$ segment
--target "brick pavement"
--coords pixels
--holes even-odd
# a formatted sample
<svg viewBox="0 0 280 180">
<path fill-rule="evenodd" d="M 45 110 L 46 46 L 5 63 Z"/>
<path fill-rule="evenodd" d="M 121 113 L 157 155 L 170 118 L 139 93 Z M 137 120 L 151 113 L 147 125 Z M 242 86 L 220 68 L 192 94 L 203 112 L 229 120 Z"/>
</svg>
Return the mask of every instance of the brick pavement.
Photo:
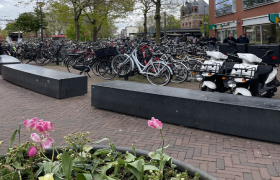
<svg viewBox="0 0 280 180">
<path fill-rule="evenodd" d="M 108 136 L 119 146 L 131 147 L 132 143 L 139 149 L 143 149 L 149 151 L 153 151 L 157 149 L 161 146 L 161 139 L 159 131 L 147 127 L 147 120 L 121 114 L 98 109 L 90 106 L 90 93 L 83 96 L 59 100 L 55 99 L 30 91 L 7 82 L 0 78 L 0 140 L 5 141 L 0 151 L 3 155 L 8 145 L 9 139 L 12 133 L 22 121 L 22 117 L 29 118 L 38 117 L 38 118 L 53 122 L 55 131 L 51 133 L 51 137 L 55 139 L 55 146 L 65 145 L 63 138 L 65 135 L 76 132 L 90 131 L 92 140 L 98 140 Z M 271 179 L 274 180 L 280 179 L 280 145 L 278 144 L 247 139 L 178 126 L 168 124 L 164 124 L 163 133 L 165 137 L 166 144 L 171 145 L 164 151 L 173 157 L 186 162 L 207 172 L 217 177 L 222 180 L 229 179 L 242 180 L 240 179 L 251 180 Z M 22 128 L 22 140 L 29 140 L 29 133 Z M 94 82 L 94 78 L 89 81 Z M 109 144 L 105 142 L 101 144 Z"/>
</svg>

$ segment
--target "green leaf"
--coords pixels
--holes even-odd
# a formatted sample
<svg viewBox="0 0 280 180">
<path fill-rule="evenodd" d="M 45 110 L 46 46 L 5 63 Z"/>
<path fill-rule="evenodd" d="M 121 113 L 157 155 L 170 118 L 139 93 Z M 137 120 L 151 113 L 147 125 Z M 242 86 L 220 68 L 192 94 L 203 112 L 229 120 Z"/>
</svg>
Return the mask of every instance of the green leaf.
<svg viewBox="0 0 280 180">
<path fill-rule="evenodd" d="M 162 148 L 161 148 L 157 150 L 155 151 L 160 154 L 162 156 Z M 163 148 L 164 149 L 168 148 L 169 146 L 168 144 L 167 146 Z"/>
<path fill-rule="evenodd" d="M 20 134 L 21 124 L 19 124 L 18 135 L 19 133 L 19 146 L 20 144 Z"/>
<path fill-rule="evenodd" d="M 98 160 L 94 163 L 94 165 L 91 170 L 92 175 L 93 174 L 95 170 L 99 164 L 99 163 L 101 160 L 100 159 Z"/>
<path fill-rule="evenodd" d="M 94 180 L 103 180 L 103 175 L 102 175 L 98 173 L 94 174 L 92 175 L 94 176 L 92 176 Z"/>
<path fill-rule="evenodd" d="M 86 174 L 82 173 L 84 174 L 78 173 L 77 176 L 77 180 L 92 180 L 92 178 L 91 174 Z"/>
<path fill-rule="evenodd" d="M 112 163 L 108 163 L 107 165 L 100 167 L 101 171 L 102 174 L 106 174 L 106 171 L 112 167 Z"/>
<path fill-rule="evenodd" d="M 78 152 L 78 148 L 76 144 L 72 144 L 73 149 L 77 152 Z"/>
<path fill-rule="evenodd" d="M 129 153 L 125 155 L 126 159 L 125 161 L 130 162 L 134 161 L 136 157 L 133 155 Z"/>
<path fill-rule="evenodd" d="M 158 171 L 159 169 L 157 167 L 150 165 L 144 165 L 144 171 L 149 170 L 154 170 Z"/>
<path fill-rule="evenodd" d="M 94 147 L 87 145 L 85 145 L 83 148 L 84 151 L 88 152 Z"/>
<path fill-rule="evenodd" d="M 135 168 L 133 166 L 127 165 L 127 169 L 138 179 L 136 180 L 141 180 L 141 173 Z"/>
<path fill-rule="evenodd" d="M 21 170 L 25 169 L 25 168 L 21 166 L 21 163 L 16 161 L 16 162 L 13 163 L 13 166 L 17 169 Z"/>
<path fill-rule="evenodd" d="M 61 163 L 57 161 L 55 162 L 53 162 L 53 166 L 51 171 L 52 173 L 56 173 L 60 168 L 61 167 Z"/>
<path fill-rule="evenodd" d="M 161 160 L 161 155 L 156 152 L 151 152 L 147 155 L 153 159 L 157 160 Z"/>
<path fill-rule="evenodd" d="M 117 164 L 116 166 L 115 164 L 114 171 L 114 176 L 120 171 L 121 165 Z"/>
<path fill-rule="evenodd" d="M 51 167 L 51 162 L 47 162 L 43 163 L 43 165 L 45 174 L 51 173 L 51 169 L 50 165 Z"/>
<path fill-rule="evenodd" d="M 134 145 L 132 143 L 132 148 L 134 152 L 134 156 L 136 156 L 136 149 Z"/>
<path fill-rule="evenodd" d="M 73 163 L 71 157 L 68 153 L 64 151 L 62 155 L 62 165 L 63 173 L 67 180 L 71 180 L 71 175 Z"/>
<path fill-rule="evenodd" d="M 16 134 L 18 131 L 19 130 L 15 130 L 12 135 L 10 139 L 9 146 L 10 149 L 14 141 Z"/>
<path fill-rule="evenodd" d="M 117 164 L 121 165 L 125 165 L 127 162 L 125 160 L 118 158 L 117 160 Z"/>
<path fill-rule="evenodd" d="M 142 180 L 143 178 L 142 179 L 144 172 L 144 167 L 143 167 L 145 163 L 143 159 L 140 159 L 131 163 L 128 163 L 127 166 L 128 170 L 136 176 L 138 180 Z"/>
<path fill-rule="evenodd" d="M 95 156 L 100 155 L 108 154 L 112 151 L 109 149 L 97 149 L 99 150 L 95 151 L 93 155 Z"/>
<path fill-rule="evenodd" d="M 163 171 L 165 165 L 168 160 L 169 162 L 169 160 L 171 157 L 165 154 L 164 155 L 160 162 L 160 166 L 159 167 L 160 171 Z"/>
<path fill-rule="evenodd" d="M 109 138 L 104 138 L 98 141 L 92 142 L 96 144 L 97 143 L 98 143 L 102 142 L 106 140 L 109 141 Z"/>
<path fill-rule="evenodd" d="M 44 166 L 41 166 L 34 175 L 35 179 L 41 174 L 44 168 Z"/>
</svg>

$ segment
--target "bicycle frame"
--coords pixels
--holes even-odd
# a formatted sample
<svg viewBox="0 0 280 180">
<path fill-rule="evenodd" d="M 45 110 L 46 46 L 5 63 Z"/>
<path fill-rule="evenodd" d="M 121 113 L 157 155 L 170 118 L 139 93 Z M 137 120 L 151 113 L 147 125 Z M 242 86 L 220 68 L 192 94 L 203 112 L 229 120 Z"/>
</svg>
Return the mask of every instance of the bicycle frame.
<svg viewBox="0 0 280 180">
<path fill-rule="evenodd" d="M 164 67 L 160 69 L 155 68 L 154 62 L 155 63 L 157 63 L 165 65 L 165 67 L 169 68 L 169 69 L 171 73 L 172 76 L 173 74 L 173 73 L 171 69 L 165 62 L 161 61 L 153 62 L 153 61 L 151 58 L 149 61 L 145 66 L 140 63 L 137 57 L 137 49 L 134 49 L 131 53 L 130 55 L 125 54 L 123 55 L 127 56 L 127 58 L 122 64 L 122 65 L 128 63 L 126 62 L 131 61 L 132 63 L 132 69 L 134 69 L 134 63 L 135 63 L 140 73 L 146 75 L 157 75 L 162 71 Z M 148 73 L 147 70 L 147 68 L 151 65 L 155 71 L 156 74 Z"/>
</svg>

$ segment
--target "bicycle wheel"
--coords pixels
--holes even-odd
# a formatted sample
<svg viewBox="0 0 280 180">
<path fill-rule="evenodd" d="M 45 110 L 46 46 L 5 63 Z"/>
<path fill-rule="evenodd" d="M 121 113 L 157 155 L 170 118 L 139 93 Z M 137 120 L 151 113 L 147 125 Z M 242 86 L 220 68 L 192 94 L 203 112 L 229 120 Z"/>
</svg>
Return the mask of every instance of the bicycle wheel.
<svg viewBox="0 0 280 180">
<path fill-rule="evenodd" d="M 97 69 L 98 65 L 100 62 L 99 60 L 95 60 L 92 64 L 91 67 L 91 71 L 92 71 L 94 75 L 99 76 L 100 76 Z"/>
<path fill-rule="evenodd" d="M 29 63 L 29 59 L 28 56 L 30 56 L 30 52 L 22 51 L 21 54 L 20 59 L 21 63 L 25 64 Z"/>
<path fill-rule="evenodd" d="M 69 73 L 78 74 L 82 71 L 73 68 L 74 65 L 84 65 L 84 64 L 80 62 L 75 62 L 78 61 L 74 58 L 70 58 L 70 60 L 69 58 L 67 62 L 66 60 L 66 67 Z"/>
<path fill-rule="evenodd" d="M 171 64 L 171 68 L 173 73 L 173 78 L 172 76 L 171 82 L 176 83 L 180 83 L 184 82 L 188 77 L 188 73 L 189 75 L 188 69 L 183 63 L 179 62 L 176 62 Z"/>
<path fill-rule="evenodd" d="M 35 59 L 35 63 L 40 66 L 43 66 L 48 64 L 49 63 L 50 63 L 52 57 L 50 53 L 48 52 L 41 51 L 36 57 Z"/>
<path fill-rule="evenodd" d="M 111 63 L 111 67 L 112 67 L 114 72 L 119 75 L 123 76 L 128 74 L 132 69 L 132 64 L 131 57 L 129 57 L 125 55 L 118 55 L 114 57 Z"/>
<path fill-rule="evenodd" d="M 172 74 L 168 66 L 164 64 L 156 62 L 148 66 L 146 73 L 147 71 L 146 77 L 149 82 L 154 85 L 160 85 L 164 86 L 168 84 L 172 78 Z"/>
<path fill-rule="evenodd" d="M 116 74 L 112 68 L 111 65 L 111 61 L 106 60 L 102 60 L 102 62 L 101 60 L 97 67 L 97 70 L 100 76 L 104 79 L 108 80 L 113 79 L 116 75 Z"/>
</svg>

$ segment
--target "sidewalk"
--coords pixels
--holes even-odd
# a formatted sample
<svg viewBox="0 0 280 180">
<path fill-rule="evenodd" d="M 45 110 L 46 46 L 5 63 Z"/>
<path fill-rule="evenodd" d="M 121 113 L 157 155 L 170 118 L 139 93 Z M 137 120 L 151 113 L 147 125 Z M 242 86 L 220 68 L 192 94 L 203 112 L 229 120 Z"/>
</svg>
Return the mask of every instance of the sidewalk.
<svg viewBox="0 0 280 180">
<path fill-rule="evenodd" d="M 143 119 L 116 113 L 98 109 L 90 106 L 90 91 L 87 95 L 83 96 L 59 100 L 42 95 L 22 88 L 14 85 L 0 78 L 0 139 L 5 142 L 0 150 L 1 154 L 5 154 L 9 141 L 11 135 L 21 122 L 23 117 L 28 118 L 38 117 L 40 119 L 53 122 L 55 131 L 51 132 L 51 136 L 55 141 L 56 146 L 65 145 L 63 137 L 71 133 L 90 131 L 92 140 L 98 140 L 109 136 L 114 143 L 119 146 L 131 147 L 132 143 L 139 149 L 154 151 L 161 147 L 162 140 L 158 130 L 147 127 L 147 119 Z M 280 144 L 276 144 L 209 132 L 183 127 L 167 124 L 163 124 L 163 131 L 165 139 L 165 145 L 171 145 L 164 151 L 174 158 L 184 161 L 205 171 L 221 179 L 244 179 L 248 180 L 275 179 L 280 179 Z M 22 128 L 22 141 L 29 140 L 30 134 Z M 109 145 L 107 141 L 101 144 Z"/>
</svg>

